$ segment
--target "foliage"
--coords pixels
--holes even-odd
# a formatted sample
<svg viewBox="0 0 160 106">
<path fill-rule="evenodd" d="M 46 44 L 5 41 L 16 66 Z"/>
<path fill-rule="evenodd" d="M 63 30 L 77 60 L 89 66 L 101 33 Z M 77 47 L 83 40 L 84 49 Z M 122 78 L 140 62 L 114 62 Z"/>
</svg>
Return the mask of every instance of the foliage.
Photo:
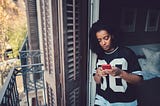
<svg viewBox="0 0 160 106">
<path fill-rule="evenodd" d="M 26 12 L 25 7 L 24 0 L 19 0 L 15 1 L 11 0 L 0 0 L 0 54 L 3 54 L 6 49 L 8 49 L 12 48 L 13 50 L 14 56 L 16 56 L 18 55 L 18 51 L 21 46 L 22 43 L 25 37 L 27 28 L 26 21 Z"/>
</svg>

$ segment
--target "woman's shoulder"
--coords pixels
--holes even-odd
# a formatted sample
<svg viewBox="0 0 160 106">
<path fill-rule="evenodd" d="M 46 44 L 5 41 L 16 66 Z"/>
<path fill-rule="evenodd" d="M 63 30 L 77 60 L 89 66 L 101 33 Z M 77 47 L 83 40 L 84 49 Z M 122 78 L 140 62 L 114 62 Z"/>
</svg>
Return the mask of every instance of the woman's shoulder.
<svg viewBox="0 0 160 106">
<path fill-rule="evenodd" d="M 122 52 L 126 54 L 136 54 L 134 52 L 131 48 L 124 46 L 120 46 L 119 48 L 120 52 Z"/>
</svg>

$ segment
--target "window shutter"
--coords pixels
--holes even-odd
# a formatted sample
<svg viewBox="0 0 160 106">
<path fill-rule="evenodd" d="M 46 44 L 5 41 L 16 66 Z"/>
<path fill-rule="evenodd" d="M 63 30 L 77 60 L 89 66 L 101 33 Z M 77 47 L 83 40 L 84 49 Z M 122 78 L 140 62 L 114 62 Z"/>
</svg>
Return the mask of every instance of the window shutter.
<svg viewBox="0 0 160 106">
<path fill-rule="evenodd" d="M 66 1 L 64 4 L 64 25 L 65 30 L 64 39 L 64 45 L 65 51 L 64 49 L 65 57 L 65 77 L 66 99 L 66 105 L 69 106 L 78 106 L 80 103 L 80 74 L 80 67 L 79 69 L 80 63 L 80 32 L 79 34 L 80 28 L 80 19 L 79 4 L 79 0 L 66 0 Z"/>
</svg>

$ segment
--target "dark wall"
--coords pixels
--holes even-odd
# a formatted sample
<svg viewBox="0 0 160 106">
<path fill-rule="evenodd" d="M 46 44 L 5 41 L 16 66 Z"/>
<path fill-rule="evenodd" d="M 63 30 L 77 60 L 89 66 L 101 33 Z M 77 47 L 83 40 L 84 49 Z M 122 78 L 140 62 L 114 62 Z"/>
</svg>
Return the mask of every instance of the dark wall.
<svg viewBox="0 0 160 106">
<path fill-rule="evenodd" d="M 138 93 L 139 91 L 138 96 L 138 100 L 139 106 L 159 106 L 160 104 L 160 78 L 152 78 L 154 79 L 147 80 L 142 83 L 138 86 Z"/>
<path fill-rule="evenodd" d="M 146 32 L 145 29 L 147 13 L 147 11 L 149 8 L 152 9 L 158 9 L 156 10 L 160 11 L 159 1 L 155 0 L 144 0 L 146 1 L 140 0 L 101 0 L 100 3 L 100 19 L 103 20 L 104 20 L 104 22 L 111 25 L 121 31 L 122 31 L 122 33 L 121 35 L 123 40 L 123 44 L 128 45 L 134 45 L 147 44 L 160 43 L 160 27 L 159 25 L 157 31 L 152 31 Z M 137 12 L 135 24 L 135 31 L 133 32 L 127 32 L 123 31 L 121 27 L 122 15 L 122 8 L 136 8 L 137 10 Z M 158 23 L 160 25 L 160 19 Z"/>
</svg>

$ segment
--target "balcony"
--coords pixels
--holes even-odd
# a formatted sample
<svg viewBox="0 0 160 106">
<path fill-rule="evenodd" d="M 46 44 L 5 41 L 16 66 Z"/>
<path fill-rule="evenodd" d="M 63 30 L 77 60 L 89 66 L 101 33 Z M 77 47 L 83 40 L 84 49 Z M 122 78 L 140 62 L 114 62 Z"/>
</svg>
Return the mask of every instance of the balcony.
<svg viewBox="0 0 160 106">
<path fill-rule="evenodd" d="M 5 72 L 5 74 L 1 72 L 1 80 L 3 84 L 3 85 L 0 90 L 0 106 L 18 106 L 22 105 L 29 106 L 46 106 L 45 88 L 44 81 L 44 74 L 43 65 L 40 61 L 40 58 L 41 54 L 40 50 L 30 50 L 29 51 L 28 46 L 27 37 L 22 47 L 19 52 L 20 56 L 21 65 L 11 68 L 9 71 Z M 21 77 L 23 80 L 23 92 L 20 93 L 22 94 L 19 94 L 18 87 L 19 82 L 17 82 L 19 77 Z M 23 93 L 23 97 L 22 95 Z"/>
<path fill-rule="evenodd" d="M 5 82 L 0 91 L 0 102 L 1 106 L 20 106 L 19 96 L 17 88 L 16 79 L 16 75 L 18 74 L 18 70 L 17 70 L 13 68 L 14 69 L 11 69 L 7 77 Z"/>
</svg>

